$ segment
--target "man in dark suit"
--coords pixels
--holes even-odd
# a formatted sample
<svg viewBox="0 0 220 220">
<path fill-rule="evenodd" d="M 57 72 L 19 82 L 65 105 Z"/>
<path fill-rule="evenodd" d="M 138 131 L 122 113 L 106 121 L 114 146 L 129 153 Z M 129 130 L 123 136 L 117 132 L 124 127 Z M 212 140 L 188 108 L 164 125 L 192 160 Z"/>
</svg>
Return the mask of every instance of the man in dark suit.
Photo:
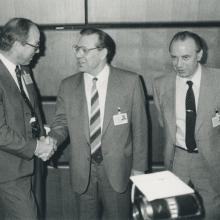
<svg viewBox="0 0 220 220">
<path fill-rule="evenodd" d="M 36 24 L 27 19 L 21 18 L 13 18 L 1 29 L 0 38 L 0 219 L 11 219 L 30 220 L 37 219 L 37 208 L 32 189 L 31 183 L 34 170 L 34 154 L 46 160 L 52 155 L 54 144 L 52 138 L 44 138 L 43 127 L 39 109 L 37 95 L 30 73 L 28 66 L 33 57 L 39 50 L 40 33 Z"/>
<path fill-rule="evenodd" d="M 201 198 L 204 208 L 204 219 L 209 220 L 215 220 L 220 219 L 220 189 L 219 185 L 220 181 L 220 119 L 219 115 L 220 107 L 220 89 L 219 85 L 220 79 L 220 70 L 206 67 L 200 63 L 203 57 L 204 49 L 203 40 L 195 33 L 184 31 L 176 34 L 171 41 L 169 49 L 174 70 L 175 71 L 154 80 L 154 99 L 159 115 L 159 119 L 160 123 L 164 129 L 165 137 L 165 164 L 166 168 L 171 170 L 184 181 L 194 188 Z"/>
<path fill-rule="evenodd" d="M 115 53 L 115 44 L 112 38 L 106 33 L 97 29 L 85 29 L 80 32 L 81 35 L 78 44 L 73 47 L 78 63 L 80 72 L 67 78 L 62 81 L 57 98 L 56 113 L 54 120 L 51 127 L 52 131 L 50 135 L 56 138 L 59 144 L 63 142 L 69 134 L 71 143 L 70 150 L 70 169 L 72 186 L 77 199 L 79 213 L 79 219 L 88 219 L 92 220 L 105 219 L 112 219 L 117 220 L 129 219 L 130 205 L 130 196 L 129 179 L 130 175 L 141 173 L 147 170 L 147 151 L 148 147 L 147 140 L 147 123 L 144 94 L 141 82 L 138 75 L 131 72 L 116 68 L 110 65 Z"/>
</svg>

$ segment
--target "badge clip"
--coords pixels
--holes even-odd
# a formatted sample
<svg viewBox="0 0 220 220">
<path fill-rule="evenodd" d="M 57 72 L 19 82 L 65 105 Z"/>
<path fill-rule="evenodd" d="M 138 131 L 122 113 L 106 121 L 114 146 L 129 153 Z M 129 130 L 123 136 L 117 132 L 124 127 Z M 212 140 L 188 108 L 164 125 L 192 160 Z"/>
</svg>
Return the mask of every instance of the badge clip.
<svg viewBox="0 0 220 220">
<path fill-rule="evenodd" d="M 36 121 L 36 117 L 31 117 L 30 121 L 29 122 L 30 124 Z"/>
<path fill-rule="evenodd" d="M 119 106 L 117 109 L 118 110 L 118 114 L 121 114 L 121 110 Z"/>
</svg>

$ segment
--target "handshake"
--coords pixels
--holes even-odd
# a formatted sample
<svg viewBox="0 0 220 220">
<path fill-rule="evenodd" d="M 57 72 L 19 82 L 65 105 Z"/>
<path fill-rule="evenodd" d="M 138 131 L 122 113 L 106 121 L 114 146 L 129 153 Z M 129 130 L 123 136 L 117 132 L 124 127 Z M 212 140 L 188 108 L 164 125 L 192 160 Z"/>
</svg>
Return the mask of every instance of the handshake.
<svg viewBox="0 0 220 220">
<path fill-rule="evenodd" d="M 45 136 L 41 136 L 37 142 L 37 146 L 35 151 L 34 154 L 38 157 L 44 161 L 45 161 L 49 160 L 52 155 L 54 154 L 57 149 L 57 141 L 51 137 L 49 136 L 43 137 Z"/>
</svg>

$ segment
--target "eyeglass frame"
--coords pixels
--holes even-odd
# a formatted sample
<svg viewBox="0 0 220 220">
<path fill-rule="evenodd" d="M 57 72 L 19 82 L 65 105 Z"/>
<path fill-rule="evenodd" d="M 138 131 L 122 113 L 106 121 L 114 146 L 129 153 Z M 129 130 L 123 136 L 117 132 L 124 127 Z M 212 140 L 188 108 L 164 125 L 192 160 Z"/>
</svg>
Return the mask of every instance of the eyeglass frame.
<svg viewBox="0 0 220 220">
<path fill-rule="evenodd" d="M 83 54 L 87 55 L 89 52 L 90 51 L 97 49 L 103 49 L 103 47 L 97 47 L 91 48 L 87 48 L 84 46 L 79 46 L 75 44 L 74 45 L 73 43 L 72 48 L 75 54 L 79 52 L 80 48 L 82 50 Z"/>
<path fill-rule="evenodd" d="M 35 49 L 35 51 L 39 50 L 40 46 L 38 43 L 38 45 L 34 45 L 27 42 L 25 42 L 25 46 L 26 45 L 30 46 Z"/>
</svg>

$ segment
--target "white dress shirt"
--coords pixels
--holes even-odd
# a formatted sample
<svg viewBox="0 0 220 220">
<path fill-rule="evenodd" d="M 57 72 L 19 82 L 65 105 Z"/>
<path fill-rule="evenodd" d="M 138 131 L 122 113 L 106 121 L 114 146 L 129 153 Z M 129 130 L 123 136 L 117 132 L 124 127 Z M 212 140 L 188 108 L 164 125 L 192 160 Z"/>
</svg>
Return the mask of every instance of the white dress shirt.
<svg viewBox="0 0 220 220">
<path fill-rule="evenodd" d="M 108 81 L 110 70 L 109 66 L 107 65 L 105 65 L 105 66 L 102 70 L 96 77 L 98 79 L 96 83 L 97 88 L 99 95 L 100 114 L 101 122 L 101 130 L 103 126 L 104 113 L 105 109 L 105 105 L 107 89 Z M 88 111 L 89 117 L 90 119 L 91 107 L 91 92 L 93 81 L 94 76 L 90 75 L 92 74 L 84 73 L 85 92 L 86 96 Z"/>
<path fill-rule="evenodd" d="M 196 108 L 197 111 L 199 95 L 201 78 L 201 65 L 199 64 L 197 69 L 195 73 L 192 77 L 193 78 L 184 78 L 177 76 L 176 79 L 176 145 L 186 149 L 185 139 L 186 119 L 185 104 L 186 94 L 189 87 L 186 82 L 189 81 L 189 80 L 193 82 L 193 86 L 192 86 L 195 98 Z"/>
</svg>

